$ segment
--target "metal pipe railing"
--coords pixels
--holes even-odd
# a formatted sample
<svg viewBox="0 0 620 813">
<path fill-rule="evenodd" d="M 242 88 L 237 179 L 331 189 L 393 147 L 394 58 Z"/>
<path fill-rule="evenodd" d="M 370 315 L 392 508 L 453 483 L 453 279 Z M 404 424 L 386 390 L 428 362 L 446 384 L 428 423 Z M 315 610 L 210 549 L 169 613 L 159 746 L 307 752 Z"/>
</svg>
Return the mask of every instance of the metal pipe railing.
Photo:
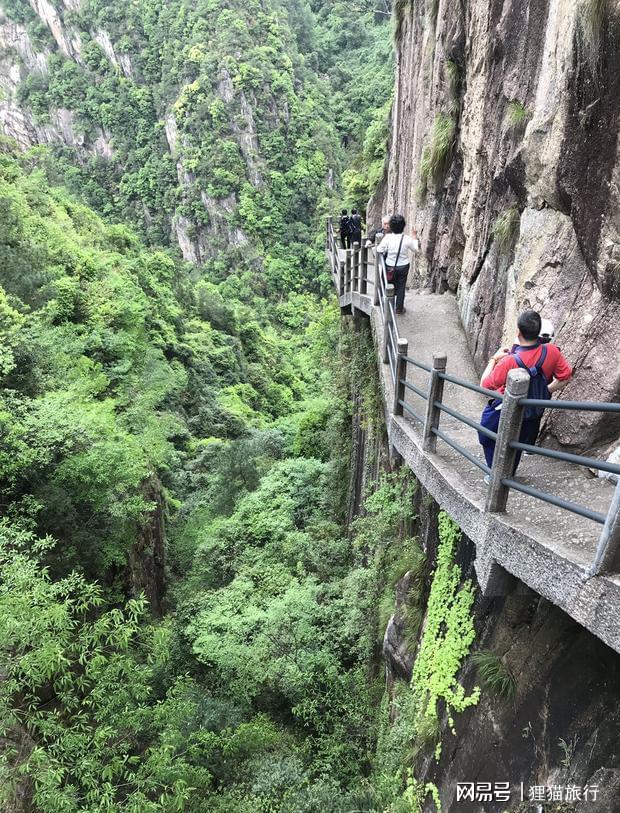
<svg viewBox="0 0 620 813">
<path fill-rule="evenodd" d="M 507 478 L 503 484 L 506 488 L 510 488 L 541 500 L 557 507 L 563 508 L 600 524 L 604 524 L 606 520 L 606 515 L 596 512 L 572 502 L 548 493 L 536 488 L 509 478 Z"/>
<path fill-rule="evenodd" d="M 520 406 L 528 406 L 541 407 L 547 409 L 570 409 L 580 411 L 611 412 L 616 413 L 620 413 L 620 404 L 601 402 L 561 401 L 523 398 L 518 401 Z"/>
<path fill-rule="evenodd" d="M 522 443 L 518 441 L 511 441 L 510 446 L 516 450 L 525 452 L 531 454 L 538 455 L 603 471 L 618 475 L 620 475 L 620 465 L 614 464 L 598 459 L 583 456 L 575 454 Z"/>
<path fill-rule="evenodd" d="M 425 400 L 428 400 L 428 395 L 410 382 L 404 382 L 405 388 L 411 390 L 417 395 Z"/>
<path fill-rule="evenodd" d="M 457 377 L 443 372 L 440 377 L 444 380 L 465 388 L 469 390 L 477 392 L 491 398 L 495 398 L 499 400 L 503 400 L 503 395 L 495 391 L 490 390 Z"/>
<path fill-rule="evenodd" d="M 469 426 L 479 432 L 492 439 L 496 440 L 498 434 L 474 421 L 456 410 L 453 409 L 442 403 L 435 401 L 435 405 L 437 408 Z"/>
</svg>

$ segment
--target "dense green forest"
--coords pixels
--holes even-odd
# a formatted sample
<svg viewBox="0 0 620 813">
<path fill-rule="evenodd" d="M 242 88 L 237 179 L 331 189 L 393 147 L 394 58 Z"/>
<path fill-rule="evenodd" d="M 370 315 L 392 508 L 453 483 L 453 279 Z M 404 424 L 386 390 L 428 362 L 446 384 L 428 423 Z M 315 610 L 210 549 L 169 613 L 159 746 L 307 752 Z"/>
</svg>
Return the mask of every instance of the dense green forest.
<svg viewBox="0 0 620 813">
<path fill-rule="evenodd" d="M 69 108 L 86 146 L 59 145 L 20 152 L 9 139 L 0 143 L 0 638 L 2 642 L 0 800 L 11 809 L 22 799 L 34 811 L 173 811 L 299 813 L 306 811 L 417 810 L 421 791 L 401 767 L 416 738 L 429 743 L 437 731 L 437 701 L 458 710 L 477 699 L 449 691 L 460 649 L 470 640 L 468 588 L 457 594 L 458 575 L 452 563 L 455 530 L 446 520 L 432 623 L 443 624 L 442 607 L 455 606 L 456 629 L 448 626 L 445 662 L 423 644 L 415 692 L 403 688 L 398 726 L 389 726 L 379 652 L 397 581 L 406 570 L 415 574 L 407 605 L 414 635 L 421 624 L 423 554 L 400 519 L 415 487 L 403 476 L 383 476 L 367 498 L 363 515 L 346 527 L 353 382 L 367 381 L 358 396 L 370 421 L 379 414 L 370 338 L 354 343 L 331 301 L 322 252 L 321 218 L 338 201 L 362 205 L 383 171 L 392 79 L 390 25 L 381 14 L 342 3 L 135 0 L 130 4 L 85 0 L 77 10 L 60 9 L 63 25 L 79 45 L 79 58 L 63 55 L 25 0 L 5 0 L 3 7 L 47 56 L 48 72 L 24 74 L 18 97 L 38 122 L 49 122 L 58 107 Z M 203 247 L 200 266 L 182 260 L 174 235 L 180 222 L 185 236 Z M 128 70 L 111 61 L 96 39 L 105 29 Z M 107 158 L 87 148 L 103 132 L 112 148 Z"/>
</svg>

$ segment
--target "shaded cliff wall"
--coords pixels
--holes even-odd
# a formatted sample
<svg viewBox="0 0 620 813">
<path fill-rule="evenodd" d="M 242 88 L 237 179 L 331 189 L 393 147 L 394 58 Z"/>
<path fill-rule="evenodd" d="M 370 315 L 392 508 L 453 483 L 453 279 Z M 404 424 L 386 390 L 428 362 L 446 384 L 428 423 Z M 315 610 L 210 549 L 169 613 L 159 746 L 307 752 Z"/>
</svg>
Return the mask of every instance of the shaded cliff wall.
<svg viewBox="0 0 620 813">
<path fill-rule="evenodd" d="M 451 732 L 446 714 L 440 722 L 441 758 L 436 760 L 430 747 L 421 752 L 412 767 L 417 780 L 436 784 L 444 813 L 580 813 L 618 813 L 620 809 L 620 712 L 617 699 L 620 683 L 620 656 L 574 622 L 566 614 L 515 580 L 513 593 L 505 597 L 485 599 L 477 588 L 473 613 L 476 636 L 471 655 L 464 662 L 458 680 L 469 694 L 477 684 L 483 689 L 478 704 L 455 716 L 455 732 Z M 384 648 L 388 686 L 393 690 L 400 681 L 410 678 L 417 651 L 404 643 L 412 639 L 398 609 L 390 622 Z M 437 550 L 437 507 L 419 487 L 413 508 L 416 518 L 415 529 L 427 555 L 426 591 L 432 582 Z M 524 783 L 526 801 L 531 785 L 598 787 L 597 799 L 582 803 L 520 804 L 520 782 Z M 511 802 L 456 802 L 456 782 L 511 782 Z M 513 698 L 503 696 L 486 683 L 473 658 L 480 651 L 495 655 L 516 686 Z M 476 582 L 474 567 L 475 548 L 467 538 L 461 537 L 455 559 L 462 569 L 463 578 Z M 402 605 L 405 586 L 397 587 L 396 603 Z M 423 809 L 425 813 L 436 810 L 429 798 Z"/>
<path fill-rule="evenodd" d="M 557 342 L 575 366 L 577 375 L 564 396 L 571 399 L 616 400 L 620 392 L 620 156 L 617 131 L 620 125 L 620 3 L 616 0 L 480 0 L 405 2 L 395 4 L 397 68 L 389 167 L 384 194 L 374 201 L 374 207 L 400 211 L 419 228 L 423 254 L 418 263 L 420 282 L 440 292 L 448 289 L 457 292 L 462 319 L 477 366 L 481 369 L 497 346 L 513 341 L 516 313 L 530 306 L 555 322 Z M 560 442 L 577 448 L 612 442 L 620 429 L 610 418 L 556 414 L 547 429 Z"/>
</svg>

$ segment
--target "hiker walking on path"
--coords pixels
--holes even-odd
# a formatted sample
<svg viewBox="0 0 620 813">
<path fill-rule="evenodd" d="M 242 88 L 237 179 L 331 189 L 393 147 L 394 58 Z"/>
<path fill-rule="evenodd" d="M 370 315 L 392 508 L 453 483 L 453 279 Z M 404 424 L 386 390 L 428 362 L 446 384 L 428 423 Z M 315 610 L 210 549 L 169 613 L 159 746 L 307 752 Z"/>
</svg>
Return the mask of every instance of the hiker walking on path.
<svg viewBox="0 0 620 813">
<path fill-rule="evenodd" d="M 570 381 L 573 371 L 557 346 L 549 342 L 541 341 L 541 317 L 536 311 L 527 310 L 518 317 L 517 343 L 509 350 L 500 348 L 491 358 L 482 375 L 480 386 L 504 394 L 509 371 L 520 367 L 528 371 L 531 378 L 528 397 L 534 399 L 549 399 L 552 393 L 562 390 Z M 532 445 L 536 442 L 544 409 L 535 407 L 526 407 L 519 440 L 520 442 Z M 480 422 L 487 429 L 497 432 L 501 413 L 501 400 L 491 399 L 483 411 Z M 479 440 L 483 448 L 487 466 L 492 467 L 495 446 L 495 441 L 479 432 Z M 514 474 L 521 458 L 521 452 L 517 451 L 515 458 Z"/>
<path fill-rule="evenodd" d="M 377 252 L 382 252 L 385 256 L 386 275 L 388 283 L 394 284 L 396 297 L 395 310 L 396 314 L 401 314 L 405 312 L 404 302 L 406 283 L 410 266 L 409 255 L 419 251 L 419 245 L 415 228 L 412 237 L 403 233 L 406 223 L 402 214 L 395 214 L 390 217 L 389 223 L 390 233 L 385 235 L 377 248 Z"/>
<path fill-rule="evenodd" d="M 351 245 L 361 245 L 362 220 L 356 209 L 352 209 L 350 219 L 349 217 L 350 229 L 350 235 Z"/>
<path fill-rule="evenodd" d="M 351 223 L 347 209 L 342 209 L 339 226 L 340 239 L 342 248 L 347 249 L 351 247 Z"/>
</svg>

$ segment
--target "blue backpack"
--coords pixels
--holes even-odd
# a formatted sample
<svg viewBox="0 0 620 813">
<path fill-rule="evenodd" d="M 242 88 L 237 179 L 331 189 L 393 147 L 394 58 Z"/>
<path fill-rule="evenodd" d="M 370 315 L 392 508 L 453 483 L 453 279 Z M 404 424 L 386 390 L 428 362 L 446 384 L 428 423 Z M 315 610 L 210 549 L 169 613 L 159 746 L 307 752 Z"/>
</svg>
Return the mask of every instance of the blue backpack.
<svg viewBox="0 0 620 813">
<path fill-rule="evenodd" d="M 538 361 L 534 367 L 528 367 L 517 352 L 511 354 L 519 366 L 530 374 L 530 382 L 528 392 L 527 399 L 548 400 L 552 397 L 549 391 L 547 379 L 542 371 L 542 367 L 546 358 L 547 352 L 547 347 L 543 344 L 541 347 L 541 353 Z M 531 420 L 541 418 L 544 412 L 544 408 L 535 406 L 526 406 L 524 413 L 524 420 Z"/>
</svg>

